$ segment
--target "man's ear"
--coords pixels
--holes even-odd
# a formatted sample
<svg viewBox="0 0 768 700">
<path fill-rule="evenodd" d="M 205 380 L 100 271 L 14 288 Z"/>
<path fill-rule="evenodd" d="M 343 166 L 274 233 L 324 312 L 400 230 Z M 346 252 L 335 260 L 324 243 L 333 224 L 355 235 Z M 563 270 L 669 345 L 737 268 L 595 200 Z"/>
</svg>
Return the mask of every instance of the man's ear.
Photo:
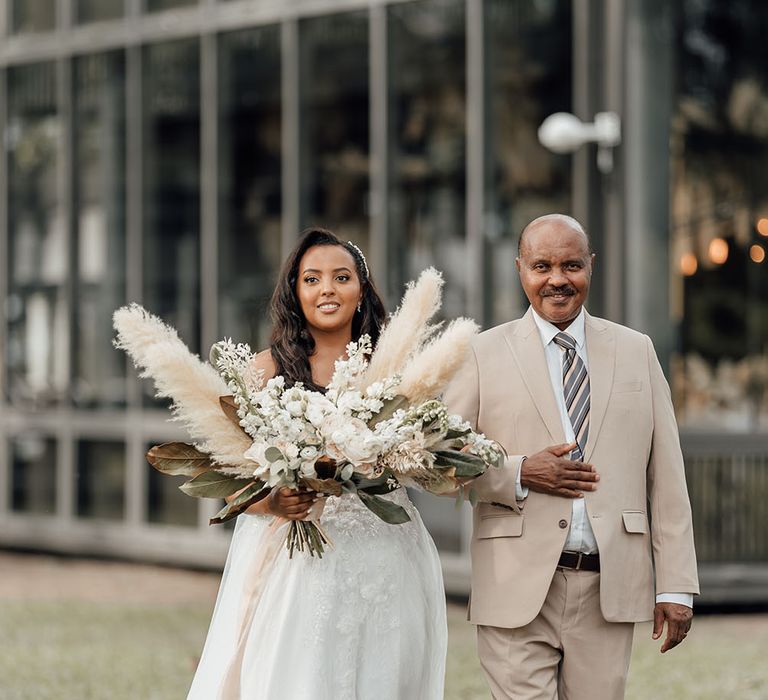
<svg viewBox="0 0 768 700">
<path fill-rule="evenodd" d="M 519 273 L 521 269 L 521 262 L 519 257 L 516 257 L 515 262 L 516 268 Z"/>
</svg>

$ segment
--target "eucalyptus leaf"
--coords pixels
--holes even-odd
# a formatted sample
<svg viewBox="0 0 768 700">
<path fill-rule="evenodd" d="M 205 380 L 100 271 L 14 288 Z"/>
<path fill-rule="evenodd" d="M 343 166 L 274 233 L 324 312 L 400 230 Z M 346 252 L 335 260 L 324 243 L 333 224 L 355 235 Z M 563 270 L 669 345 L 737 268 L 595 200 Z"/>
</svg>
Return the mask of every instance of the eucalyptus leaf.
<svg viewBox="0 0 768 700">
<path fill-rule="evenodd" d="M 259 480 L 246 488 L 223 508 L 212 518 L 208 521 L 211 525 L 223 523 L 235 517 L 246 510 L 250 506 L 266 497 L 271 490 L 264 482 Z"/>
<path fill-rule="evenodd" d="M 401 395 L 396 395 L 391 399 L 383 401 L 383 408 L 368 421 L 368 427 L 372 428 L 377 424 L 392 417 L 397 410 L 408 408 L 408 401 L 406 397 Z"/>
<path fill-rule="evenodd" d="M 267 461 L 272 462 L 276 462 L 285 458 L 282 453 L 277 447 L 271 446 L 266 449 L 265 453 L 265 457 Z"/>
<path fill-rule="evenodd" d="M 243 478 L 219 472 L 215 470 L 209 470 L 182 484 L 179 488 L 188 495 L 195 497 L 223 498 L 231 495 L 253 482 L 253 478 Z"/>
<path fill-rule="evenodd" d="M 358 494 L 363 504 L 383 521 L 392 525 L 401 524 L 410 521 L 410 517 L 405 509 L 401 506 L 378 496 L 372 495 L 363 491 L 358 491 Z"/>
<path fill-rule="evenodd" d="M 164 474 L 171 475 L 195 476 L 213 467 L 210 456 L 200 451 L 192 445 L 179 442 L 170 442 L 152 447 L 146 454 L 146 458 L 150 465 Z"/>
</svg>

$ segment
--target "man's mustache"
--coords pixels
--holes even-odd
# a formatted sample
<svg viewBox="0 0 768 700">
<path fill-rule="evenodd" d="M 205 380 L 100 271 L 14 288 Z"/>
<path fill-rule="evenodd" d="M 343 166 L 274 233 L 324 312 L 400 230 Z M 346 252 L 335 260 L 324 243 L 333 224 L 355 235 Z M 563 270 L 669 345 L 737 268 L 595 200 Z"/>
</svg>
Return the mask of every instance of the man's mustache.
<svg viewBox="0 0 768 700">
<path fill-rule="evenodd" d="M 557 295 L 561 295 L 572 296 L 576 294 L 576 290 L 570 285 L 566 285 L 561 287 L 548 287 L 541 291 L 540 296 L 545 297 Z"/>
</svg>

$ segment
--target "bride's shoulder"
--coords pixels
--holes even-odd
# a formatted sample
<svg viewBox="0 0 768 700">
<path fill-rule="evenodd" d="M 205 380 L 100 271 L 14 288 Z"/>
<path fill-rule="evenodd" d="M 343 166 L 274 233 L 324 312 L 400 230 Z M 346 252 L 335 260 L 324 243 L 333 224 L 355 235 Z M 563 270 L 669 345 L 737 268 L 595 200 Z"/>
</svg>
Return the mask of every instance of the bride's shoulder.
<svg viewBox="0 0 768 700">
<path fill-rule="evenodd" d="M 266 381 L 270 379 L 276 375 L 276 366 L 271 354 L 271 350 L 268 348 L 253 355 L 250 361 L 251 370 L 263 372 L 263 379 Z"/>
</svg>

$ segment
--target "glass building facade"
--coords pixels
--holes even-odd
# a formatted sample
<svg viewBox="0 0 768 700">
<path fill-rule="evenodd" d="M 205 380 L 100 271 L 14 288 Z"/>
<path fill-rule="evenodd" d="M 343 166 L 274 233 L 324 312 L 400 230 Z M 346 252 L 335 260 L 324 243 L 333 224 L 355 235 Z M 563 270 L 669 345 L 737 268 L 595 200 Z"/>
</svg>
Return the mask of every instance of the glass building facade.
<svg viewBox="0 0 768 700">
<path fill-rule="evenodd" d="M 292 0 L 0 0 L 0 335 L 0 544 L 215 565 L 222 561 L 229 533 L 206 525 L 217 504 L 189 499 L 146 464 L 147 445 L 185 437 L 112 345 L 111 312 L 135 300 L 171 323 L 194 351 L 202 352 L 223 335 L 264 347 L 269 333 L 267 302 L 282 259 L 306 225 L 327 226 L 361 247 L 391 308 L 420 269 L 435 264 L 446 276 L 443 316 L 471 315 L 486 327 L 518 317 L 526 308 L 514 266 L 519 231 L 531 218 L 555 210 L 575 215 L 588 227 L 598 259 L 589 310 L 651 334 L 668 371 L 687 459 L 702 564 L 768 560 L 768 543 L 753 532 L 768 502 L 768 175 L 768 58 L 762 46 L 768 22 L 759 0 L 630 3 L 622 0 Z M 586 121 L 608 109 L 622 118 L 622 140 L 607 174 L 597 169 L 595 146 L 556 156 L 538 143 L 537 128 L 552 112 L 570 111 Z M 467 586 L 469 511 L 417 494 L 416 499 L 442 553 L 449 589 Z"/>
</svg>

